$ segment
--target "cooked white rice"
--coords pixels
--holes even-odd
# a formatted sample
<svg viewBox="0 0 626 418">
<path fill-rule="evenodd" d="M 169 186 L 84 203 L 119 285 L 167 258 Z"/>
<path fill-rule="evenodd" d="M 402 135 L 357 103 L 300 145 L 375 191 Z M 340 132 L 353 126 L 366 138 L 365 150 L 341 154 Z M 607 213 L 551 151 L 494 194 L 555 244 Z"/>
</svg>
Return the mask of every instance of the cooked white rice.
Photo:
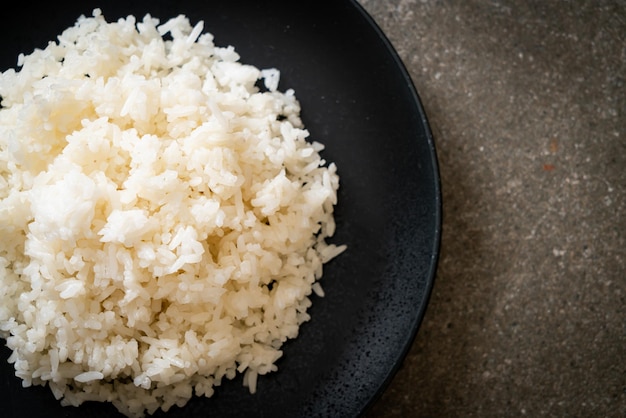
<svg viewBox="0 0 626 418">
<path fill-rule="evenodd" d="M 241 64 L 233 47 L 217 47 L 200 22 L 193 26 L 183 14 L 162 24 L 148 14 L 139 22 L 132 16 L 109 23 L 97 8 L 91 17 L 82 16 L 46 48 L 18 58 L 19 72 L 11 69 L 0 75 L 0 234 L 0 334 L 12 351 L 10 359 L 24 386 L 47 385 L 64 406 L 93 400 L 111 402 L 126 416 L 139 416 L 186 403 L 192 395 L 212 396 L 215 386 L 241 372 L 250 391 L 255 393 L 257 377 L 276 370 L 283 342 L 297 336 L 300 324 L 309 319 L 310 293 L 324 294 L 319 282 L 324 264 L 346 248 L 325 243 L 335 230 L 333 214 L 339 180 L 334 163 L 328 164 L 319 156 L 323 145 L 310 141 L 299 116 L 300 108 L 293 90 L 278 91 L 279 71 Z M 263 91 L 256 86 L 259 79 L 265 82 Z"/>
</svg>

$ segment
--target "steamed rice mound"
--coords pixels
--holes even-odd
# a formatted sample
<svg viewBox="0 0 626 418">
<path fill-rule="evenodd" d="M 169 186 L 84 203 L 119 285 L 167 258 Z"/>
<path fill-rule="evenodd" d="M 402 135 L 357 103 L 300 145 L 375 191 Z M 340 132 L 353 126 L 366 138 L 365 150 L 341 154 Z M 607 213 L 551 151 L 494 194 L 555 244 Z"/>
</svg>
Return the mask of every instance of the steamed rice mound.
<svg viewBox="0 0 626 418">
<path fill-rule="evenodd" d="M 335 165 L 326 163 L 320 156 L 323 145 L 309 140 L 299 116 L 300 108 L 293 90 L 278 91 L 279 71 L 241 64 L 233 47 L 216 47 L 200 21 L 194 26 L 182 15 L 161 24 L 147 14 L 140 23 L 132 16 L 109 23 L 97 8 L 91 17 L 82 16 L 46 48 L 18 58 L 19 72 L 11 69 L 0 75 L 0 300 L 0 334 L 12 351 L 10 359 L 24 386 L 47 384 L 63 405 L 77 405 L 89 400 L 112 402 L 124 415 L 135 416 L 184 405 L 193 394 L 210 397 L 222 381 L 243 372 L 243 382 L 254 393 L 258 376 L 275 371 L 284 341 L 297 337 L 299 326 L 307 320 L 311 292 L 324 295 L 319 284 L 324 264 L 345 249 L 325 242 L 335 231 L 333 213 L 339 182 Z"/>
</svg>

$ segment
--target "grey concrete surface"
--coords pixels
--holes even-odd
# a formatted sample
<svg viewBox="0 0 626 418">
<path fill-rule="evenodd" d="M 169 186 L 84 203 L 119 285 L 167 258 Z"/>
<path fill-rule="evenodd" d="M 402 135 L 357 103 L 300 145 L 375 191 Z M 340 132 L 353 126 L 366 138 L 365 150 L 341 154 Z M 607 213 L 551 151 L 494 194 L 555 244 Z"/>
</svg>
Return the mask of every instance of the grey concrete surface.
<svg viewBox="0 0 626 418">
<path fill-rule="evenodd" d="M 424 321 L 408 355 L 390 385 L 366 417 L 626 417 L 626 199 L 626 1 L 545 1 L 359 0 L 389 38 L 403 60 L 422 99 L 434 133 L 441 171 L 443 198 L 443 229 L 442 250 L 435 286 Z"/>
</svg>

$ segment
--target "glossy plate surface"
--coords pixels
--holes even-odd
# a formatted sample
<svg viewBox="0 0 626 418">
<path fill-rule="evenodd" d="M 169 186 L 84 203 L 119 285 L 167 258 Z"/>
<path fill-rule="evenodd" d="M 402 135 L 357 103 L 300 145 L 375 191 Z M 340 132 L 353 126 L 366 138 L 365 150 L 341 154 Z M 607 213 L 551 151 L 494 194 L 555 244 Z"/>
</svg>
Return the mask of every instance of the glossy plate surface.
<svg viewBox="0 0 626 418">
<path fill-rule="evenodd" d="M 400 59 L 375 23 L 355 1 L 185 1 L 109 1 L 100 3 L 89 1 L 49 2 L 37 7 L 30 2 L 16 3 L 17 10 L 3 15 L 0 30 L 3 46 L 0 52 L 0 71 L 15 66 L 18 53 L 30 53 L 34 47 L 44 47 L 82 14 L 90 15 L 94 7 L 100 7 L 109 22 L 133 13 L 139 20 L 147 13 L 164 21 L 179 14 L 186 14 L 193 24 L 204 19 L 205 30 L 214 34 L 216 46 L 233 45 L 243 61 L 261 68 L 277 67 L 281 72 L 280 90 L 293 88 L 302 105 L 302 118 L 313 139 L 326 145 L 323 157 L 337 164 L 341 183 L 336 211 L 337 232 L 332 242 L 348 244 L 348 251 L 327 265 L 322 283 L 327 296 L 313 299 L 311 321 L 302 326 L 300 336 L 284 345 L 284 357 L 278 361 L 279 371 L 259 378 L 257 394 L 251 396 L 241 383 L 241 377 L 225 382 L 211 399 L 194 399 L 183 409 L 174 408 L 166 414 L 159 412 L 154 416 L 276 417 L 357 416 L 367 409 L 387 386 L 410 346 L 422 320 L 433 284 L 439 249 L 441 221 L 441 202 L 437 161 L 432 137 L 419 98 Z M 114 407 L 104 404 L 86 404 L 78 408 L 61 408 L 47 388 L 36 387 L 24 389 L 6 360 L 10 352 L 3 346 L 0 358 L 0 403 L 3 417 L 116 417 Z"/>
</svg>

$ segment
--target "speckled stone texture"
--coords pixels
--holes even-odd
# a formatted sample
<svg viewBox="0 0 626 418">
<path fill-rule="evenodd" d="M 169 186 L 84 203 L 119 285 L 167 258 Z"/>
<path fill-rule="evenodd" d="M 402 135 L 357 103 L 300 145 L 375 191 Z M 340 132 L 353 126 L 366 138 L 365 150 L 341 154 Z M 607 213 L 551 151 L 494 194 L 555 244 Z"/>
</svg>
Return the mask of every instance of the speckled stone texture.
<svg viewBox="0 0 626 418">
<path fill-rule="evenodd" d="M 435 286 L 424 322 L 403 365 L 367 417 L 626 417 L 626 134 L 626 2 L 592 1 L 462 1 L 360 0 L 362 4 L 382 28 L 402 58 L 421 97 L 432 126 L 440 162 L 444 212 L 442 250 Z"/>
</svg>

